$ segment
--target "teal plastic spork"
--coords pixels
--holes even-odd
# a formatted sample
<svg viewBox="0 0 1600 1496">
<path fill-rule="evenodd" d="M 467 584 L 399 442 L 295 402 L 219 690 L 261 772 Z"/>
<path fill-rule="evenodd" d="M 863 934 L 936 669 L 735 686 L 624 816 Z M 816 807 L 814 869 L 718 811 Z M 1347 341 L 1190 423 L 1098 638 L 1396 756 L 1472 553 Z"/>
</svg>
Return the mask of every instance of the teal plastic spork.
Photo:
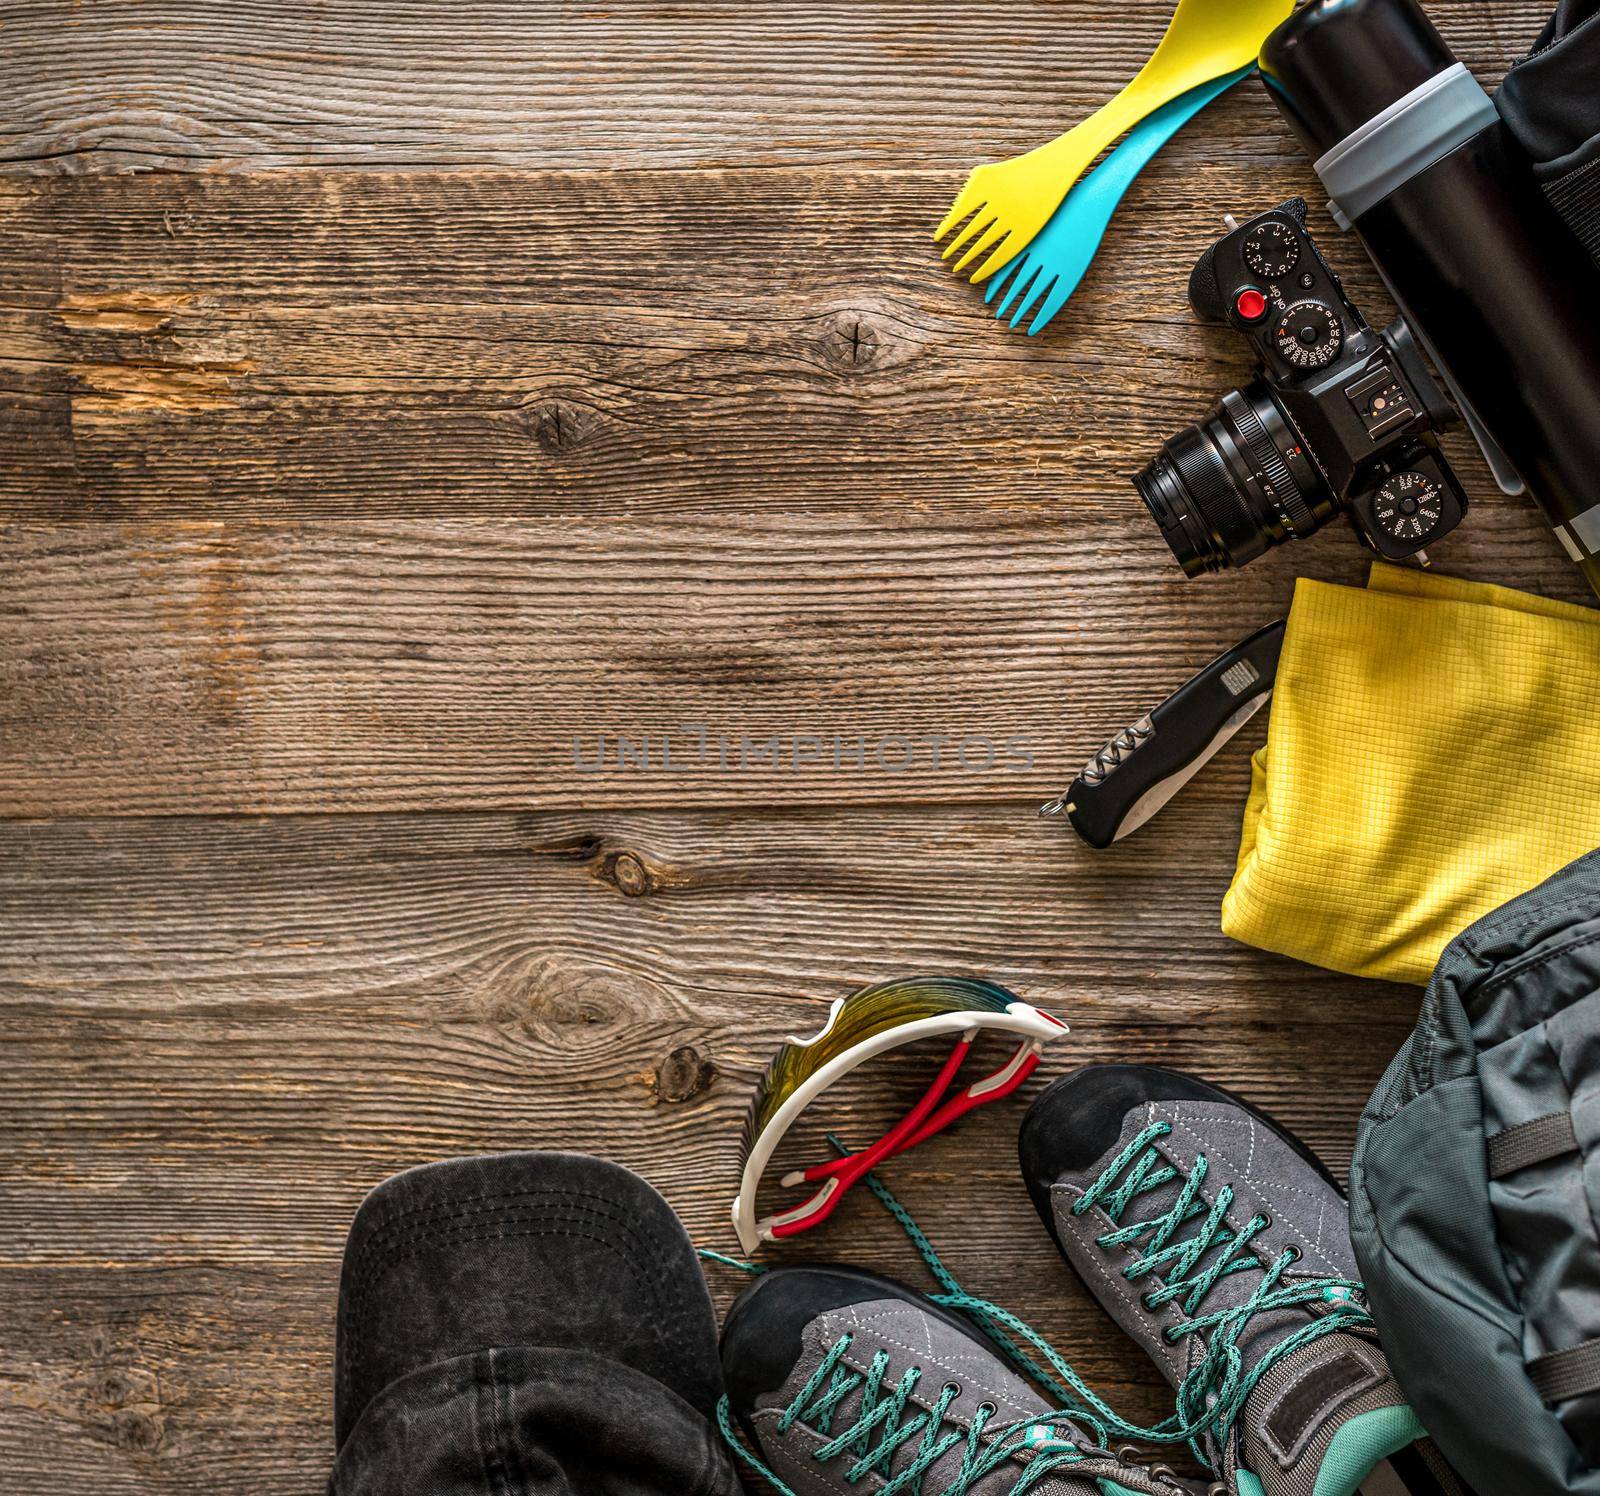
<svg viewBox="0 0 1600 1496">
<path fill-rule="evenodd" d="M 1040 332 L 1073 294 L 1093 259 L 1120 200 L 1146 164 L 1193 115 L 1254 70 L 1251 65 L 1194 88 L 1141 120 L 1095 170 L 1078 181 L 1030 245 L 992 277 L 985 300 L 992 303 L 1009 282 L 995 314 L 1002 319 L 1017 302 L 1009 324 L 1016 328 L 1031 309 L 1038 307 L 1027 330 L 1030 336 Z"/>
</svg>

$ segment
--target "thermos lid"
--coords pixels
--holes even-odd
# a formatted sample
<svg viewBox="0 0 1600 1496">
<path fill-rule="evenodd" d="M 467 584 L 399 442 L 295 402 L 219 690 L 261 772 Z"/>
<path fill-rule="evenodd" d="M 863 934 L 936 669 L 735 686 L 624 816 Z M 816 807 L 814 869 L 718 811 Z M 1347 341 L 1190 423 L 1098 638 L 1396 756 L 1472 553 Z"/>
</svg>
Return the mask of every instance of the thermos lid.
<svg viewBox="0 0 1600 1496">
<path fill-rule="evenodd" d="M 1348 229 L 1357 218 L 1498 119 L 1493 103 L 1465 66 L 1457 61 L 1414 0 L 1311 0 L 1267 38 L 1261 65 L 1280 108 L 1315 159 L 1316 169 L 1330 195 L 1329 209 L 1339 226 Z"/>
<path fill-rule="evenodd" d="M 1315 169 L 1330 194 L 1329 209 L 1341 228 L 1348 229 L 1357 218 L 1475 135 L 1499 120 L 1494 104 L 1464 64 L 1454 62 L 1365 123 L 1315 161 Z"/>
<path fill-rule="evenodd" d="M 1458 61 L 1415 0 L 1312 0 L 1297 10 L 1268 37 L 1260 57 L 1261 70 L 1287 119 L 1312 157 L 1322 157 L 1385 110 Z"/>
</svg>

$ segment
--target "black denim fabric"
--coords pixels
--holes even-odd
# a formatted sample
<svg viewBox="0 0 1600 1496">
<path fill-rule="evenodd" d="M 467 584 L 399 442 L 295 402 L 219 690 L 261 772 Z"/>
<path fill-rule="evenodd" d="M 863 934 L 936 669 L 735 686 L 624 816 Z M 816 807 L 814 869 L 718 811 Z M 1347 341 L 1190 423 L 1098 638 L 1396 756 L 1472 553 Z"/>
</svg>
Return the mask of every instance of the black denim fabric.
<svg viewBox="0 0 1600 1496">
<path fill-rule="evenodd" d="M 572 1153 L 524 1153 L 454 1160 L 398 1175 L 376 1189 L 359 1210 L 347 1244 L 340 1295 L 335 1397 L 336 1461 L 328 1490 L 335 1496 L 737 1496 L 741 1489 L 712 1420 L 722 1387 L 713 1310 L 693 1248 L 672 1210 L 643 1180 L 612 1164 Z"/>
</svg>

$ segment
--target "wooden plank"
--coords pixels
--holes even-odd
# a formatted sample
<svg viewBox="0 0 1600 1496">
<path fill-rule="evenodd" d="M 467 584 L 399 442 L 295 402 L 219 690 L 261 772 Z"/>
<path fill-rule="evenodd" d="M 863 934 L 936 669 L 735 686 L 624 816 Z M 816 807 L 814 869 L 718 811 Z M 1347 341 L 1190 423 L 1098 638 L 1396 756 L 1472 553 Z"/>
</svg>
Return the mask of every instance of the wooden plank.
<svg viewBox="0 0 1600 1496">
<path fill-rule="evenodd" d="M 726 1250 L 739 1117 L 759 1069 L 784 1032 L 816 1026 L 830 998 L 865 980 L 920 969 L 986 972 L 1064 1013 L 1075 1028 L 1047 1069 L 1127 1057 L 1199 1070 L 1267 1105 L 1343 1169 L 1356 1110 L 1415 1015 L 1416 991 L 1353 981 L 1242 950 L 1217 935 L 1210 915 L 1227 873 L 1227 809 L 1196 801 L 1110 859 L 1020 833 L 1006 809 L 695 814 L 445 815 L 0 824 L 0 1131 L 8 1140 L 0 1213 L 0 1420 L 9 1489 L 30 1490 L 64 1477 L 104 1492 L 276 1493 L 311 1489 L 327 1466 L 334 1293 L 344 1229 L 364 1190 L 394 1169 L 452 1153 L 538 1146 L 599 1149 L 657 1181 L 702 1244 Z M 1109 1394 L 1139 1416 L 1157 1416 L 1166 1398 L 1153 1373 L 1070 1279 L 1033 1215 L 1011 1165 L 1016 1103 L 899 1162 L 889 1176 L 965 1283 L 1025 1311 Z M 794 1257 L 846 1254 L 924 1282 L 908 1243 L 865 1196 Z M 922 1078 L 923 1060 L 845 1087 L 831 1120 L 867 1135 Z M 741 1282 L 716 1269 L 713 1288 L 724 1305 Z M 1317 1043 L 1301 1042 L 1306 1011 L 1317 1012 Z"/>
<path fill-rule="evenodd" d="M 299 1495 L 324 1488 L 331 1460 L 332 1310 L 339 1280 L 336 1249 L 294 1253 L 281 1264 L 139 1265 L 109 1262 L 81 1268 L 30 1265 L 14 1259 L 0 1266 L 0 1430 L 7 1441 L 0 1487 L 13 1494 L 82 1487 L 109 1496 Z"/>
<path fill-rule="evenodd" d="M 14 171 L 250 170 L 283 166 L 680 166 L 930 162 L 954 168 L 1028 149 L 1092 111 L 1136 71 L 1160 37 L 1171 7 L 1162 0 L 1109 7 L 1094 0 L 1006 0 L 960 8 L 924 0 L 819 0 L 763 6 L 728 0 L 690 6 L 654 0 L 582 8 L 550 0 L 369 5 L 351 0 L 302 7 L 257 0 L 132 0 L 81 7 L 68 0 L 36 0 L 7 7 L 6 44 L 0 51 L 0 156 Z M 1531 44 L 1550 8 L 1549 0 L 1433 0 L 1428 10 L 1459 53 L 1491 78 Z"/>
<path fill-rule="evenodd" d="M 18 387 L 10 418 L 19 460 L 0 476 L 10 513 L 133 521 L 14 533 L 5 642 L 4 810 L 27 814 L 396 807 L 1035 797 L 1052 794 L 1111 728 L 1225 644 L 1283 608 L 1295 569 L 1354 581 L 1364 564 L 1348 537 L 1331 535 L 1214 582 L 1184 583 L 1123 475 L 1242 372 L 1237 343 L 1193 325 L 1176 302 L 1203 225 L 1145 257 L 1126 297 L 1104 280 L 1054 339 L 1023 340 L 993 326 L 971 290 L 911 253 L 922 179 L 837 177 L 861 225 L 842 273 L 817 258 L 832 211 L 800 173 L 703 174 L 697 208 L 685 212 L 678 174 L 563 177 L 558 223 L 600 225 L 592 257 L 543 264 L 534 209 L 550 179 L 377 177 L 110 180 L 14 188 L 3 250 L 23 267 L 2 347 Z M 1442 559 L 1507 583 L 1579 597 L 1578 580 L 1523 504 L 1498 498 L 1459 436 L 1451 446 L 1483 502 Z M 1031 738 L 1032 772 L 974 773 L 885 739 Z M 621 746 L 688 734 L 693 761 L 653 775 L 619 763 Z M 779 733 L 789 765 L 724 770 L 722 740 L 759 749 Z M 340 517 L 340 529 L 195 524 L 195 520 Z M 1146 210 L 1166 221 L 1183 183 L 1152 178 Z M 666 279 L 636 253 L 644 242 L 676 255 Z M 573 742 L 593 758 L 604 733 L 611 767 L 583 772 Z M 775 299 L 768 267 L 798 266 Z"/>
<path fill-rule="evenodd" d="M 1164 1026 L 1206 1018 L 1229 991 L 1248 1007 L 1314 987 L 1318 1011 L 1331 1022 L 1359 1025 L 1382 988 L 1255 953 L 1222 938 L 1215 925 L 1236 852 L 1237 805 L 1219 794 L 1184 796 L 1140 835 L 1101 855 L 1009 806 L 375 816 L 0 821 L 0 876 L 8 915 L 0 930 L 0 979 L 7 1009 L 37 1015 L 60 1009 L 159 1021 L 189 1013 L 305 1015 L 344 1023 L 367 1017 L 399 1028 L 447 1013 L 464 1021 L 543 1022 L 539 1009 L 506 1008 L 499 989 L 519 989 L 530 1003 L 570 965 L 571 986 L 600 983 L 606 1025 L 678 1021 L 699 1003 L 728 1021 L 780 1003 L 783 1023 L 824 1012 L 832 990 L 915 968 L 976 967 L 1026 987 L 1050 982 L 1064 1003 Z M 587 1013 L 547 1015 L 557 1039 Z"/>
<path fill-rule="evenodd" d="M 12 528 L 3 535 L 10 577 L 0 623 L 0 813 L 27 815 L 520 807 L 1006 801 L 1023 824 L 1109 736 L 1224 647 L 1285 609 L 1300 556 L 1280 553 L 1232 577 L 1185 583 L 1146 519 L 1116 525 L 1080 508 L 1046 530 L 995 515 L 981 531 L 883 527 L 829 516 L 671 525 L 565 521 L 267 527 L 175 524 Z M 1577 597 L 1580 581 L 1520 504 L 1484 505 L 1448 557 L 1499 581 Z M 1348 536 L 1328 536 L 1306 556 L 1323 575 L 1359 582 L 1367 563 Z M 1238 750 L 1213 781 L 1237 811 L 1246 763 Z"/>
<path fill-rule="evenodd" d="M 50 519 L 359 518 L 394 516 L 870 513 L 875 525 L 977 524 L 1006 509 L 1045 529 L 1076 523 L 1120 546 L 1152 540 L 1127 476 L 1250 371 L 1243 339 L 1196 323 L 1185 301 L 1188 273 L 1229 207 L 1244 212 L 1317 187 L 1263 98 L 1239 93 L 1206 114 L 1137 184 L 1079 296 L 1040 338 L 1010 332 L 937 260 L 927 234 L 953 181 L 947 174 L 791 171 L 373 175 L 288 173 L 241 179 L 165 175 L 1 186 L 0 257 L 18 286 L 0 310 L 0 418 L 13 460 L 0 469 L 0 514 Z M 1326 231 L 1330 250 L 1375 324 L 1391 311 L 1359 250 Z M 1475 493 L 1493 491 L 1469 442 L 1451 444 Z"/>
</svg>

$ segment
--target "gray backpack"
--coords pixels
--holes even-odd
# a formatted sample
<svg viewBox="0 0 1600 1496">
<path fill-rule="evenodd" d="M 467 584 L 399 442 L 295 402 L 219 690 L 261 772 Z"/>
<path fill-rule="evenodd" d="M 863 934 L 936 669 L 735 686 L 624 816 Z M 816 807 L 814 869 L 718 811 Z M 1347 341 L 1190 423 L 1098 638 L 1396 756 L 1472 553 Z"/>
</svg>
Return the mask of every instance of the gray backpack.
<svg viewBox="0 0 1600 1496">
<path fill-rule="evenodd" d="M 1469 928 L 1446 949 L 1427 990 L 1417 1028 L 1385 1075 L 1362 1117 L 1352 1165 L 1350 1229 L 1388 1360 L 1424 1425 L 1461 1475 L 1487 1496 L 1600 1495 L 1600 853 L 1596 851 Z"/>
</svg>

